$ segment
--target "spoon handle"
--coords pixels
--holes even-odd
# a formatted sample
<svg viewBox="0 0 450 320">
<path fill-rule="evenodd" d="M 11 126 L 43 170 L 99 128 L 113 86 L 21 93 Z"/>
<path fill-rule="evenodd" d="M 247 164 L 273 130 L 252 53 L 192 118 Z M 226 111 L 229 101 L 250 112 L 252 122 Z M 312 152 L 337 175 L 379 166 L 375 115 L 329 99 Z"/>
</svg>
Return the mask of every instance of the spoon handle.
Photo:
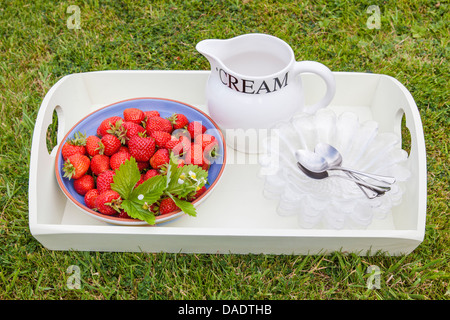
<svg viewBox="0 0 450 320">
<path fill-rule="evenodd" d="M 385 192 L 378 192 L 373 189 L 363 185 L 356 183 L 357 185 L 360 189 L 366 196 L 368 199 L 372 199 L 375 198 Z M 350 172 L 345 172 L 349 177 L 354 178 L 358 180 L 360 180 L 357 176 L 353 176 Z"/>
<path fill-rule="evenodd" d="M 356 175 L 361 175 L 372 179 L 375 180 L 389 184 L 392 184 L 396 181 L 394 177 L 380 175 L 368 173 L 352 169 L 350 169 L 342 167 L 332 167 L 334 168 L 329 168 L 329 170 L 340 170 L 351 173 L 351 174 Z"/>
<path fill-rule="evenodd" d="M 371 187 L 364 186 L 360 185 L 358 185 L 368 196 L 368 197 L 372 199 L 376 197 L 382 196 L 387 190 L 383 191 L 379 191 L 375 190 Z M 359 181 L 364 181 L 362 178 L 349 172 L 344 172 L 348 175 L 352 175 L 351 176 Z"/>
<path fill-rule="evenodd" d="M 328 177 L 337 177 L 351 181 L 358 184 L 359 185 L 369 188 L 376 191 L 380 193 L 383 193 L 390 190 L 390 187 L 385 187 L 368 183 L 362 180 L 353 178 L 349 176 L 335 175 L 331 175 Z"/>
</svg>

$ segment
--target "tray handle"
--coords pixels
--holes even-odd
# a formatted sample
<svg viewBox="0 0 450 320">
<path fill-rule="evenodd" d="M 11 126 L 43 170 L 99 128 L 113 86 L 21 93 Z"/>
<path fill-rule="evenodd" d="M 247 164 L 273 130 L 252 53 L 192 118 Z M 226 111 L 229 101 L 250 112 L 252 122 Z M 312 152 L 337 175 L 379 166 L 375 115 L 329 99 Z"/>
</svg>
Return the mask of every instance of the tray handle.
<svg viewBox="0 0 450 320">
<path fill-rule="evenodd" d="M 403 201 L 401 209 L 399 209 L 394 221 L 402 221 L 402 228 L 417 230 L 416 239 L 423 239 L 425 227 L 426 214 L 427 184 L 426 152 L 424 136 L 419 110 L 411 94 L 404 85 L 394 78 L 389 76 L 384 75 L 381 78 L 377 88 L 373 102 L 374 108 L 373 114 L 375 119 L 384 119 L 383 131 L 389 131 L 393 129 L 403 140 L 405 136 L 401 134 L 403 117 L 405 118 L 404 124 L 409 131 L 410 139 L 410 144 L 408 158 L 406 164 L 412 174 L 406 186 L 408 197 Z M 417 215 L 411 215 L 414 211 L 417 211 Z"/>
<path fill-rule="evenodd" d="M 413 161 L 422 167 L 424 165 L 425 145 L 421 120 L 419 111 L 415 102 L 409 91 L 397 80 L 390 76 L 383 75 L 380 79 L 372 105 L 374 119 L 378 120 L 382 124 L 381 131 L 389 131 L 393 130 L 401 139 L 410 138 L 410 150 L 408 153 L 409 158 L 418 161 Z M 402 128 L 403 124 L 409 132 L 409 138 L 402 134 Z M 405 122 L 402 121 L 404 116 Z"/>
<path fill-rule="evenodd" d="M 54 158 L 56 154 L 57 148 L 64 136 L 65 121 L 63 108 L 61 104 L 57 103 L 51 93 L 50 91 L 43 100 L 36 120 L 33 137 L 32 150 L 31 154 L 35 160 L 43 158 Z M 56 144 L 49 144 L 48 138 L 56 133 Z"/>
<path fill-rule="evenodd" d="M 45 134 L 45 142 L 46 140 L 45 146 L 49 152 L 50 157 L 55 157 L 58 147 L 64 136 L 65 121 L 64 120 L 64 113 L 63 108 L 59 105 L 57 105 L 52 108 L 48 108 L 49 112 L 45 115 L 49 119 L 44 119 L 45 123 L 43 128 L 48 128 L 41 133 Z M 56 135 L 56 144 L 52 144 L 49 140 L 53 140 L 55 133 Z"/>
<path fill-rule="evenodd" d="M 65 80 L 64 77 L 50 89 L 44 98 L 42 102 L 36 118 L 31 147 L 29 177 L 29 220 L 30 230 L 33 235 L 40 232 L 36 227 L 38 222 L 37 211 L 42 212 L 40 221 L 53 222 L 58 221 L 61 217 L 57 215 L 50 217 L 44 216 L 58 208 L 62 208 L 65 200 L 57 190 L 59 189 L 53 174 L 54 170 L 54 161 L 59 143 L 64 137 L 64 131 L 66 124 L 67 113 L 60 102 L 65 100 L 63 98 L 67 91 L 60 93 L 58 92 Z M 47 133 L 53 124 L 55 130 L 57 143 L 49 152 L 47 145 Z M 57 119 L 57 124 L 52 122 Z"/>
<path fill-rule="evenodd" d="M 47 93 L 43 100 L 36 120 L 35 130 L 33 138 L 33 143 L 39 150 L 39 156 L 44 157 L 44 152 L 53 158 L 56 154 L 57 148 L 64 138 L 66 131 L 78 118 L 76 111 L 83 106 L 89 106 L 91 102 L 87 91 L 82 80 L 82 74 L 67 75 L 60 79 Z M 49 153 L 47 143 L 47 135 L 50 133 L 49 130 L 53 130 L 56 135 L 56 144 Z"/>
<path fill-rule="evenodd" d="M 412 142 L 413 136 L 410 129 L 411 125 L 410 121 L 411 117 L 405 113 L 405 108 L 399 107 L 394 117 L 395 118 L 394 129 L 394 133 L 401 137 L 400 147 L 407 152 L 409 158 L 412 150 Z"/>
</svg>

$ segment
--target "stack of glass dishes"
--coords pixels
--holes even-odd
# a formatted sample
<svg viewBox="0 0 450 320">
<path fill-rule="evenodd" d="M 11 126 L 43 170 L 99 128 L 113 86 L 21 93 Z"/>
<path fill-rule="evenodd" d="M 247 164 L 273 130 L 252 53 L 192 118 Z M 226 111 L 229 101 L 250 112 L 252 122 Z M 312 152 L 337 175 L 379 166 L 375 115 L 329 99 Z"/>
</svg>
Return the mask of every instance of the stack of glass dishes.
<svg viewBox="0 0 450 320">
<path fill-rule="evenodd" d="M 280 216 L 298 215 L 299 227 L 306 228 L 329 229 L 366 229 L 376 220 L 392 218 L 392 208 L 401 203 L 405 183 L 409 179 L 410 171 L 404 166 L 409 154 L 401 148 L 401 137 L 393 133 L 378 132 L 378 122 L 371 120 L 361 122 L 355 113 L 345 112 L 338 115 L 330 109 L 322 109 L 313 115 L 300 113 L 294 116 L 290 121 L 279 123 L 271 130 L 271 134 L 264 143 L 264 151 L 260 156 L 260 176 L 265 179 L 264 194 L 266 198 L 279 200 L 277 210 Z M 308 177 L 297 167 L 295 153 L 298 148 L 314 151 L 315 145 L 320 142 L 331 144 L 343 155 L 342 167 L 378 174 L 396 177 L 396 181 L 384 195 L 369 200 L 356 184 L 348 180 L 334 178 L 318 180 Z M 345 174 L 334 171 L 329 175 Z"/>
</svg>

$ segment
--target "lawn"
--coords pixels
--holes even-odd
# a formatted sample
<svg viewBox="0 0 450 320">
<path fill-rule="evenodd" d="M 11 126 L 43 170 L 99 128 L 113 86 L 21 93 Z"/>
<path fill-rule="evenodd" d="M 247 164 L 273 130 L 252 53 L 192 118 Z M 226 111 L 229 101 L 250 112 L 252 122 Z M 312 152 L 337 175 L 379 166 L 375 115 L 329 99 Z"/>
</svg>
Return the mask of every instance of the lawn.
<svg viewBox="0 0 450 320">
<path fill-rule="evenodd" d="M 357 299 L 379 300 L 402 299 L 448 300 L 450 296 L 449 237 L 449 163 L 450 109 L 449 105 L 450 5 L 444 1 L 257 1 L 253 0 L 217 1 L 75 1 L 71 2 L 3 0 L 0 9 L 0 71 L 1 133 L 0 156 L 0 300 L 91 299 Z M 48 250 L 31 236 L 28 226 L 28 187 L 30 152 L 35 120 L 44 95 L 61 77 L 73 73 L 100 70 L 136 69 L 143 70 L 208 70 L 210 65 L 195 49 L 195 43 L 207 38 L 227 38 L 250 32 L 264 32 L 280 37 L 292 46 L 298 60 L 318 60 L 336 71 L 369 72 L 392 75 L 407 87 L 416 101 L 422 119 L 427 150 L 428 192 L 426 231 L 424 241 L 410 255 L 394 257 L 381 253 L 368 257 L 337 252 L 329 255 L 295 256 L 144 253 L 58 252 Z M 369 278 L 368 269 L 373 264 L 381 270 L 381 288 L 369 289 L 366 284 Z M 69 288 L 67 268 L 73 265 L 80 267 L 81 289 Z M 67 10 L 70 4 L 78 5 L 80 16 L 79 30 L 71 24 L 74 13 Z M 366 10 L 372 5 L 378 5 L 379 11 L 378 29 L 369 24 L 378 12 Z"/>
</svg>

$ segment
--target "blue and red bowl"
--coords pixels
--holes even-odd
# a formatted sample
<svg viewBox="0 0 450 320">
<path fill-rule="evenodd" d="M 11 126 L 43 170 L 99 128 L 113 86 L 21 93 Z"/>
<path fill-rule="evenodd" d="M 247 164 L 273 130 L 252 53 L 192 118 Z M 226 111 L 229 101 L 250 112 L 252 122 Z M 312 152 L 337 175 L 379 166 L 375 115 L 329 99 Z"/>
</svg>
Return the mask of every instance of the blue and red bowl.
<svg viewBox="0 0 450 320">
<path fill-rule="evenodd" d="M 214 135 L 219 143 L 220 152 L 218 156 L 210 166 L 208 172 L 208 177 L 207 190 L 198 198 L 192 202 L 196 207 L 211 193 L 223 174 L 226 161 L 226 146 L 223 135 L 215 122 L 204 112 L 188 104 L 174 100 L 159 98 L 135 98 L 114 103 L 99 109 L 83 118 L 74 126 L 69 131 L 59 145 L 55 161 L 55 171 L 57 180 L 60 187 L 63 192 L 68 198 L 71 201 L 84 212 L 95 218 L 109 223 L 121 225 L 148 225 L 145 221 L 114 216 L 110 216 L 102 214 L 87 207 L 84 201 L 84 197 L 76 192 L 73 186 L 73 180 L 63 177 L 64 173 L 62 169 L 63 165 L 63 161 L 61 153 L 61 148 L 67 140 L 73 137 L 75 133 L 79 132 L 86 133 L 86 136 L 92 135 L 96 135 L 98 127 L 103 120 L 112 116 L 119 116 L 123 117 L 123 111 L 127 108 L 138 108 L 144 111 L 151 110 L 157 110 L 163 118 L 168 117 L 175 113 L 181 113 L 185 115 L 189 121 L 200 121 L 206 128 L 208 133 Z M 174 212 L 162 215 L 156 216 L 156 225 L 173 220 L 185 214 L 179 210 Z"/>
</svg>

